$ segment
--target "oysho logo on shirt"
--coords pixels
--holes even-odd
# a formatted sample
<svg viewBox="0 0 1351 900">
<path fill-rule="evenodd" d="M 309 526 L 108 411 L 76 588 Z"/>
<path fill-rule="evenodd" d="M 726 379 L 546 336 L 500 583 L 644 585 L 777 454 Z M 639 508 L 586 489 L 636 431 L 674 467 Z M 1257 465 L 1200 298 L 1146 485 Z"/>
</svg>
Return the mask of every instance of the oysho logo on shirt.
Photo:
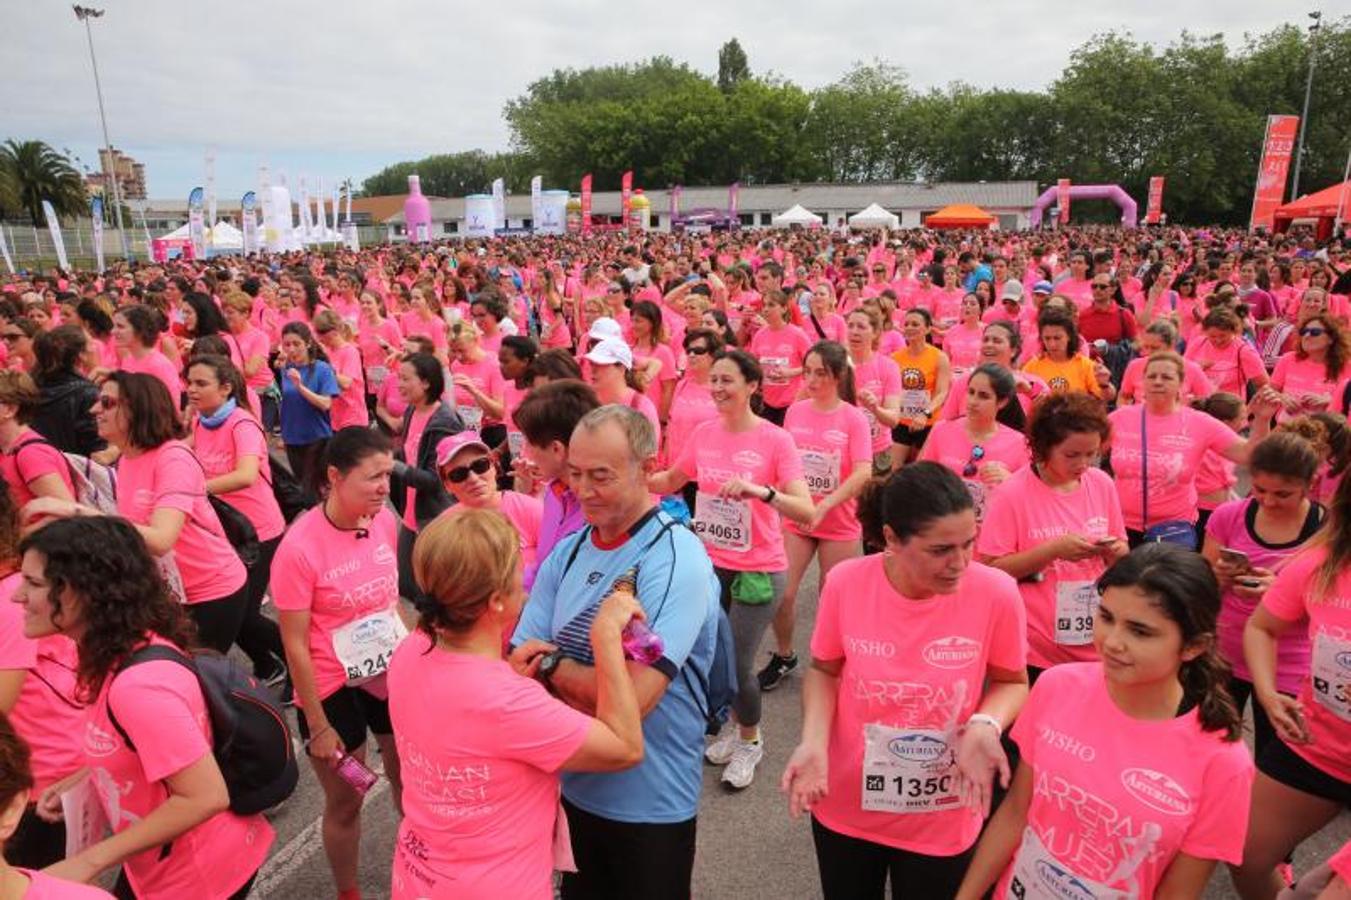
<svg viewBox="0 0 1351 900">
<path fill-rule="evenodd" d="M 1188 815 L 1192 808 L 1192 801 L 1183 787 L 1170 777 L 1157 771 L 1141 768 L 1131 768 L 1122 772 L 1121 779 L 1123 787 L 1142 803 L 1157 811 L 1171 815 Z"/>
<path fill-rule="evenodd" d="M 100 729 L 94 722 L 86 722 L 84 745 L 87 753 L 92 757 L 104 757 L 112 755 L 117 749 L 117 743 L 114 736 Z"/>
<path fill-rule="evenodd" d="M 1093 900 L 1096 896 L 1090 885 L 1086 884 L 1074 873 L 1051 861 L 1037 860 L 1036 867 L 1037 880 L 1049 891 L 1051 896 L 1065 900 Z"/>
<path fill-rule="evenodd" d="M 980 654 L 982 646 L 980 642 L 961 636 L 949 636 L 931 642 L 922 650 L 922 656 L 925 662 L 936 667 L 946 669 L 956 669 L 963 668 L 976 661 Z"/>
</svg>

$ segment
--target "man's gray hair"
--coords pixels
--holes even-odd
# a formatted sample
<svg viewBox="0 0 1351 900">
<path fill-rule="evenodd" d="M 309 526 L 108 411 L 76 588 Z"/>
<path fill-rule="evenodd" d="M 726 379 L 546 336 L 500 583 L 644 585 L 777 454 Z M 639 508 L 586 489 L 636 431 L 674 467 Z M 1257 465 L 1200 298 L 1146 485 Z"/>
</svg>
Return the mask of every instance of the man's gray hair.
<svg viewBox="0 0 1351 900">
<path fill-rule="evenodd" d="M 616 404 L 608 404 L 588 412 L 577 424 L 576 428 L 594 432 L 607 423 L 615 423 L 625 435 L 634 460 L 640 464 L 655 455 L 657 451 L 655 431 L 651 423 L 643 414 L 628 406 Z"/>
</svg>

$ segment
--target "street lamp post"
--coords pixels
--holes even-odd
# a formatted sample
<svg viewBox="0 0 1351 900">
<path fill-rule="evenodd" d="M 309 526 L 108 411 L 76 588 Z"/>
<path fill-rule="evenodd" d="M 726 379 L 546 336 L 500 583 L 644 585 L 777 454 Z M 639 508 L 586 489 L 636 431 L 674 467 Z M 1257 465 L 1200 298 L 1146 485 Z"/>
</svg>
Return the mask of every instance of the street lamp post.
<svg viewBox="0 0 1351 900">
<path fill-rule="evenodd" d="M 95 82 L 106 155 L 103 167 L 107 179 L 111 181 L 114 203 L 114 215 L 120 238 L 124 258 L 131 261 L 132 255 L 122 217 L 122 203 L 119 180 L 117 176 L 112 144 L 109 137 L 101 89 L 89 19 L 102 17 L 105 11 L 74 4 L 73 9 L 78 20 L 85 24 L 88 43 Z"/>
<path fill-rule="evenodd" d="M 1315 11 L 1308 14 L 1313 23 L 1310 27 L 1310 45 L 1308 70 L 1302 115 L 1300 120 L 1298 144 L 1296 152 L 1291 196 L 1292 200 L 1298 198 L 1301 167 L 1304 150 L 1304 142 L 1308 126 L 1308 117 L 1317 48 L 1317 40 L 1321 25 L 1321 11 Z"/>
</svg>

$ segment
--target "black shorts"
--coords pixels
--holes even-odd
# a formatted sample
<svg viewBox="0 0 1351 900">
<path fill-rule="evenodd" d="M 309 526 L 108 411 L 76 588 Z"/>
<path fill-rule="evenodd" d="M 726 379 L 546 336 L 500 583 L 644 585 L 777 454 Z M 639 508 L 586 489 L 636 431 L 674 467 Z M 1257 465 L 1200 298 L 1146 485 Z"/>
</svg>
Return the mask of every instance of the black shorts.
<svg viewBox="0 0 1351 900">
<path fill-rule="evenodd" d="M 392 727 L 387 700 L 382 700 L 361 689 L 345 686 L 322 701 L 325 716 L 337 733 L 345 749 L 349 753 L 364 745 L 368 731 L 379 737 L 392 735 Z M 309 740 L 311 733 L 304 711 L 297 706 L 298 731 L 303 742 Z"/>
<path fill-rule="evenodd" d="M 896 444 L 914 448 L 918 448 L 922 446 L 932 430 L 932 426 L 917 428 L 904 424 L 898 424 L 891 429 L 892 440 Z"/>
<path fill-rule="evenodd" d="M 1322 771 L 1291 750 L 1284 741 L 1278 738 L 1267 745 L 1256 760 L 1258 770 L 1279 783 L 1301 792 L 1340 804 L 1345 808 L 1351 808 L 1351 784 Z"/>
</svg>

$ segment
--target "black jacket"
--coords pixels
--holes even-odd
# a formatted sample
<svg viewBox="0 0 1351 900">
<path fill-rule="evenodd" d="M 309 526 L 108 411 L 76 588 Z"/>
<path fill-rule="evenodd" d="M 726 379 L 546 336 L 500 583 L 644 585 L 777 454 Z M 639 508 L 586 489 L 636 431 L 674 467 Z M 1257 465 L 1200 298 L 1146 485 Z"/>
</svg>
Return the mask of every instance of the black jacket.
<svg viewBox="0 0 1351 900">
<path fill-rule="evenodd" d="M 62 373 L 44 377 L 39 383 L 40 401 L 38 410 L 29 425 L 61 451 L 87 456 L 105 447 L 105 442 L 99 437 L 91 409 L 98 398 L 98 388 L 93 382 L 73 373 Z"/>
<path fill-rule="evenodd" d="M 420 529 L 451 505 L 451 499 L 442 485 L 436 464 L 436 448 L 443 439 L 464 430 L 464 422 L 453 408 L 442 402 L 430 417 L 419 443 L 416 460 L 403 460 L 405 465 L 397 466 L 391 485 L 392 501 L 402 515 L 406 501 L 406 488 L 415 490 L 414 511 L 415 519 Z M 403 434 L 407 433 L 415 409 L 411 405 L 403 415 Z"/>
</svg>

